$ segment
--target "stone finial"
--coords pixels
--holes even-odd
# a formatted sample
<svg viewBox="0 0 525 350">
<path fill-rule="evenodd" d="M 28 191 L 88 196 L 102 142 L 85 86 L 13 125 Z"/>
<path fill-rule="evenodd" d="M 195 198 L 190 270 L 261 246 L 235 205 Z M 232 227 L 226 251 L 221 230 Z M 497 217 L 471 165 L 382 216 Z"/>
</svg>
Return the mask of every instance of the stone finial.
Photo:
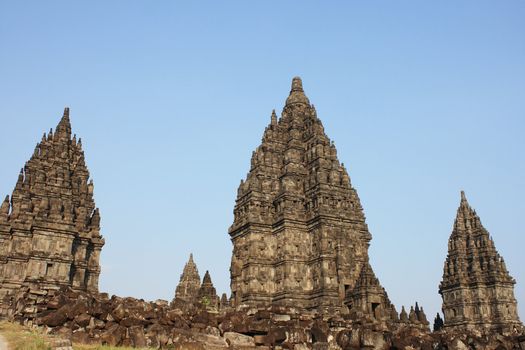
<svg viewBox="0 0 525 350">
<path fill-rule="evenodd" d="M 500 260 L 501 266 L 501 270 L 506 273 L 508 273 L 508 272 L 505 261 L 503 257 L 501 257 L 501 262 Z"/>
<path fill-rule="evenodd" d="M 399 316 L 400 322 L 404 323 L 408 323 L 409 320 L 408 315 L 406 311 L 404 306 L 403 305 Z"/>
<path fill-rule="evenodd" d="M 205 273 L 202 283 L 203 285 L 206 284 L 212 284 L 211 277 L 208 270 Z"/>
<path fill-rule="evenodd" d="M 418 322 L 418 319 L 413 306 L 411 306 L 411 307 L 408 318 L 409 322 L 414 324 Z"/>
<path fill-rule="evenodd" d="M 429 323 L 427 319 L 427 317 L 423 309 L 423 307 L 420 307 L 418 314 L 417 312 L 417 317 L 419 322 L 424 325 L 428 325 Z"/>
<path fill-rule="evenodd" d="M 33 153 L 33 157 L 38 157 L 40 153 L 40 145 L 38 142 L 34 149 Z"/>
<path fill-rule="evenodd" d="M 456 219 L 454 223 L 454 227 L 455 231 L 462 231 L 467 228 L 477 226 L 477 222 L 476 218 L 477 216 L 474 210 L 470 206 L 467 199 L 464 191 L 460 191 L 460 203 L 457 212 Z"/>
<path fill-rule="evenodd" d="M 9 195 L 7 195 L 2 203 L 0 207 L 0 215 L 7 217 L 9 213 L 10 207 L 10 199 Z"/>
<path fill-rule="evenodd" d="M 292 92 L 301 91 L 299 92 L 304 92 L 302 84 L 302 81 L 300 77 L 297 76 L 292 79 L 292 85 L 291 90 Z"/>
<path fill-rule="evenodd" d="M 311 104 L 312 115 L 315 117 L 317 117 L 317 113 L 316 108 L 314 104 Z"/>
<path fill-rule="evenodd" d="M 398 320 L 399 322 L 399 316 L 396 309 L 394 305 L 392 303 L 391 308 L 391 318 L 392 320 L 397 322 Z"/>
<path fill-rule="evenodd" d="M 100 226 L 100 217 L 99 208 L 96 208 L 93 213 L 90 220 L 90 227 L 93 228 L 98 229 Z"/>
<path fill-rule="evenodd" d="M 435 318 L 434 321 L 433 327 L 433 331 L 436 332 L 442 329 L 444 325 L 444 322 L 442 318 L 441 318 L 439 313 L 437 313 Z"/>
<path fill-rule="evenodd" d="M 292 84 L 290 94 L 286 101 L 286 105 L 298 104 L 300 103 L 310 105 L 309 100 L 304 93 L 303 87 L 302 85 L 302 81 L 300 77 L 294 77 L 292 81 Z"/>
<path fill-rule="evenodd" d="M 62 139 L 67 140 L 71 139 L 71 132 L 72 134 L 69 113 L 69 109 L 67 106 L 64 110 L 64 111 L 63 115 L 59 123 L 56 128 L 55 132 L 55 136 L 57 136 Z"/>
<path fill-rule="evenodd" d="M 275 110 L 275 109 L 272 110 L 271 119 L 271 125 L 276 125 L 277 123 L 277 116 Z"/>
<path fill-rule="evenodd" d="M 24 181 L 24 168 L 21 168 L 19 173 L 17 181 L 17 185 L 22 185 Z"/>
</svg>

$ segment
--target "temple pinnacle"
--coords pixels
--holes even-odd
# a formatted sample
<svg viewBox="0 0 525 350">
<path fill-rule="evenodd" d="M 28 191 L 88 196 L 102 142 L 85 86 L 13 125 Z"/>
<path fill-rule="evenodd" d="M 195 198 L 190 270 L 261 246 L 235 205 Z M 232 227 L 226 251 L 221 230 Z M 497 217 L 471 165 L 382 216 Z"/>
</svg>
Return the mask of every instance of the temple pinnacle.
<svg viewBox="0 0 525 350">
<path fill-rule="evenodd" d="M 55 134 L 60 135 L 62 135 L 69 140 L 71 137 L 71 126 L 69 116 L 69 107 L 65 107 L 63 115 L 59 123 L 56 128 L 55 133 Z"/>
<path fill-rule="evenodd" d="M 271 119 L 271 124 L 273 125 L 277 124 L 277 116 L 275 110 L 275 109 L 272 110 Z"/>
<path fill-rule="evenodd" d="M 310 103 L 304 92 L 302 84 L 302 81 L 300 77 L 294 77 L 292 81 L 292 84 L 290 94 L 286 101 L 286 105 L 288 106 L 289 105 L 296 104 L 300 103 L 309 105 Z"/>
<path fill-rule="evenodd" d="M 302 84 L 302 81 L 300 77 L 297 76 L 292 79 L 292 87 L 291 91 L 299 91 L 304 92 Z"/>
<path fill-rule="evenodd" d="M 467 199 L 464 191 L 461 191 L 460 194 L 461 198 L 460 201 L 460 205 L 458 209 L 458 210 L 462 210 L 468 212 L 471 214 L 475 215 L 475 213 L 471 207 Z M 470 213 L 471 211 L 473 213 Z"/>
<path fill-rule="evenodd" d="M 207 283 L 212 283 L 211 278 L 211 277 L 208 270 L 205 273 L 202 284 Z"/>
</svg>

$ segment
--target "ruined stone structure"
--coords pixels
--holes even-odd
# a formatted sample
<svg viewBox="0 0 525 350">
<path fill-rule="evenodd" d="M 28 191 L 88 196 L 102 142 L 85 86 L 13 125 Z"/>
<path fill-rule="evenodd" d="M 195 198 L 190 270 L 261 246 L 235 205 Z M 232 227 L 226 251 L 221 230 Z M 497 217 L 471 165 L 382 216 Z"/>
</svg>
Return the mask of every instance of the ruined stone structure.
<svg viewBox="0 0 525 350">
<path fill-rule="evenodd" d="M 201 284 L 198 269 L 193 259 L 193 255 L 191 253 L 189 259 L 185 266 L 181 275 L 179 283 L 176 288 L 175 297 L 173 301 L 174 305 L 178 304 L 178 302 L 201 304 L 205 306 L 209 310 L 217 310 L 221 307 L 224 308 L 228 307 L 229 303 L 224 293 L 222 300 L 219 298 L 213 285 L 209 271 L 206 271 Z"/>
<path fill-rule="evenodd" d="M 394 320 L 398 318 L 394 305 L 391 304 L 384 289 L 380 284 L 369 263 L 367 261 L 361 269 L 359 277 L 354 287 L 349 294 L 349 299 L 353 304 L 348 305 L 357 313 L 356 316 L 360 317 L 360 314 L 371 315 L 376 319 L 381 319 L 385 318 Z M 390 309 L 384 307 L 390 305 Z"/>
<path fill-rule="evenodd" d="M 420 323 L 400 322 L 387 322 L 388 327 L 384 327 L 378 322 L 368 322 L 335 315 L 325 315 L 294 308 L 275 306 L 261 309 L 249 308 L 230 309 L 217 311 L 182 303 L 176 304 L 161 300 L 150 302 L 129 297 L 109 296 L 105 293 L 90 293 L 67 290 L 53 291 L 42 297 L 34 298 L 30 293 L 22 293 L 14 304 L 14 320 L 26 324 L 42 326 L 45 331 L 76 343 L 131 347 L 157 349 L 269 350 L 274 349 L 315 350 L 325 349 L 338 350 L 414 350 L 447 349 L 456 350 L 479 349 L 496 350 L 525 349 L 525 333 L 513 333 L 502 334 L 495 332 L 482 333 L 475 331 L 448 328 L 434 333 Z"/>
<path fill-rule="evenodd" d="M 230 303 L 226 293 L 223 293 L 220 299 L 219 305 L 220 309 L 225 309 L 230 307 Z"/>
<path fill-rule="evenodd" d="M 368 249 L 371 238 L 357 192 L 352 186 L 346 169 L 338 160 L 335 145 L 326 135 L 314 107 L 305 96 L 300 78 L 293 78 L 291 91 L 279 120 L 273 111 L 269 125 L 265 130 L 261 144 L 252 155 L 250 170 L 245 181 L 241 181 L 234 210 L 234 222 L 229 231 L 233 245 L 231 268 L 232 301 L 236 304 L 265 305 L 282 305 L 322 311 L 339 310 L 345 303 L 349 309 L 369 316 L 390 319 L 392 314 L 392 306 L 384 290 L 374 276 L 368 260 Z"/>
<path fill-rule="evenodd" d="M 13 193 L 0 205 L 0 316 L 31 326 L 45 326 L 45 330 L 79 343 L 165 348 L 246 349 L 480 349 L 525 349 L 525 330 L 518 318 L 513 279 L 509 274 L 489 235 L 462 193 L 439 291 L 443 298 L 444 321 L 437 313 L 431 334 L 427 315 L 417 302 L 398 314 L 376 276 L 369 261 L 368 249 L 371 238 L 360 201 L 343 164 L 339 163 L 335 146 L 326 135 L 314 108 L 305 95 L 300 78 L 295 78 L 280 119 L 273 112 L 261 144 L 253 154 L 249 174 L 239 187 L 232 226 L 229 231 L 233 244 L 231 267 L 231 299 L 224 293 L 220 299 L 207 270 L 202 281 L 192 254 L 184 267 L 172 304 L 160 299 L 153 302 L 98 293 L 99 257 L 104 241 L 100 233 L 100 216 L 93 199 L 93 185 L 86 167 L 81 142 L 72 137 L 68 108 L 55 130 L 44 136 L 20 174 Z"/>
<path fill-rule="evenodd" d="M 98 291 L 98 281 L 100 272 L 99 255 L 105 241 L 100 234 L 100 215 L 93 198 L 93 184 L 86 166 L 81 141 L 72 136 L 68 109 L 67 107 L 54 133 L 50 131 L 37 145 L 33 154 L 20 173 L 11 197 L 6 197 L 0 208 L 0 300 L 23 286 L 42 290 L 57 289 L 64 285 L 80 291 Z"/>
<path fill-rule="evenodd" d="M 515 280 L 510 276 L 503 259 L 498 253 L 488 231 L 483 226 L 477 214 L 470 206 L 463 191 L 461 194 L 461 199 L 453 229 L 448 244 L 448 253 L 444 266 L 443 279 L 439 287 L 439 291 L 443 299 L 444 327 L 473 328 L 486 328 L 494 330 L 504 330 L 517 326 L 521 326 L 517 312 L 517 304 L 514 294 L 514 288 Z"/>
<path fill-rule="evenodd" d="M 219 298 L 217 295 L 215 287 L 213 285 L 209 271 L 206 271 L 201 285 L 198 292 L 198 301 L 203 304 L 209 309 L 213 310 L 217 310 L 219 307 Z"/>
<path fill-rule="evenodd" d="M 197 299 L 199 290 L 201 286 L 200 276 L 196 265 L 193 259 L 193 255 L 191 253 L 189 259 L 185 265 L 182 274 L 181 274 L 179 283 L 176 288 L 175 299 L 176 299 L 188 302 L 195 302 Z"/>
<path fill-rule="evenodd" d="M 398 321 L 402 324 L 421 327 L 419 328 L 423 329 L 428 330 L 429 323 L 426 315 L 422 307 L 419 306 L 417 302 L 416 302 L 415 306 L 410 306 L 410 310 L 408 314 L 405 308 L 406 307 L 402 306 L 401 310 Z"/>
</svg>

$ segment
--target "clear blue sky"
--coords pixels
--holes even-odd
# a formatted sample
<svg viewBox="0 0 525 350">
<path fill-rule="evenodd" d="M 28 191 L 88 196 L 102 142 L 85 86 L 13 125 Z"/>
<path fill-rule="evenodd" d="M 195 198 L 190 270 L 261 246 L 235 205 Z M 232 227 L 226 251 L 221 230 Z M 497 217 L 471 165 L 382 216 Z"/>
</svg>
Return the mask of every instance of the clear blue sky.
<svg viewBox="0 0 525 350">
<path fill-rule="evenodd" d="M 231 222 L 237 186 L 249 169 L 251 153 L 259 143 L 274 107 L 279 113 L 289 92 L 291 77 L 301 75 L 307 93 L 345 165 L 360 196 L 373 237 L 370 250 L 372 266 L 398 309 L 419 300 L 431 318 L 440 308 L 441 299 L 437 292 L 461 188 L 465 190 L 470 202 L 491 234 L 512 275 L 517 279 L 516 291 L 521 317 L 525 318 L 524 214 L 525 210 L 525 1 L 393 1 L 0 1 L 0 194 L 11 194 L 19 171 L 44 132 L 57 125 L 64 106 L 70 106 L 74 132 L 82 138 L 102 217 L 102 232 L 107 242 L 102 254 L 101 290 L 120 295 L 171 299 L 184 263 L 192 251 L 202 276 L 208 268 L 219 292 L 229 291 L 229 265 L 232 248 L 227 231 Z"/>
</svg>

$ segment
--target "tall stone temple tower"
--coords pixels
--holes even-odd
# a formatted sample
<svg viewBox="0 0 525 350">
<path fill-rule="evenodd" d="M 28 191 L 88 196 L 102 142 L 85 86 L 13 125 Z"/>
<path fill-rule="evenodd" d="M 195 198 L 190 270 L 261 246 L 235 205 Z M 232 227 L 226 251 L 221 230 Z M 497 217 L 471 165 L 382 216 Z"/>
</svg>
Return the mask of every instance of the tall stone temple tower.
<svg viewBox="0 0 525 350">
<path fill-rule="evenodd" d="M 393 308 L 384 289 L 380 285 L 369 264 L 368 249 L 371 238 L 357 192 L 352 186 L 346 169 L 338 160 L 335 145 L 326 135 L 314 107 L 304 93 L 301 80 L 298 76 L 292 80 L 291 91 L 279 120 L 274 110 L 271 116 L 271 121 L 264 133 L 261 145 L 253 152 L 250 169 L 245 181 L 241 181 L 234 210 L 234 222 L 228 231 L 234 246 L 230 270 L 231 274 L 232 303 L 240 304 L 261 305 L 283 305 L 323 311 L 340 310 L 345 303 L 351 311 L 383 319 L 389 319 L 393 313 Z"/>
<path fill-rule="evenodd" d="M 0 208 L 0 304 L 6 295 L 11 294 L 22 286 L 38 289 L 57 289 L 63 286 L 69 286 L 76 290 L 89 291 L 98 291 L 98 281 L 100 272 L 99 255 L 105 241 L 100 234 L 100 215 L 93 198 L 93 184 L 86 166 L 81 141 L 72 136 L 68 109 L 67 107 L 54 133 L 50 131 L 37 145 L 33 154 L 20 173 L 11 197 L 7 196 Z"/>
<path fill-rule="evenodd" d="M 515 280 L 510 276 L 503 259 L 498 253 L 488 231 L 483 226 L 477 214 L 470 206 L 463 191 L 461 194 L 461 200 L 452 232 L 448 244 L 448 253 L 444 266 L 443 279 L 439 287 L 439 291 L 443 299 L 443 311 L 445 318 L 444 326 L 468 329 L 508 330 L 521 325 L 517 312 L 517 302 L 514 296 L 514 288 Z"/>
</svg>

